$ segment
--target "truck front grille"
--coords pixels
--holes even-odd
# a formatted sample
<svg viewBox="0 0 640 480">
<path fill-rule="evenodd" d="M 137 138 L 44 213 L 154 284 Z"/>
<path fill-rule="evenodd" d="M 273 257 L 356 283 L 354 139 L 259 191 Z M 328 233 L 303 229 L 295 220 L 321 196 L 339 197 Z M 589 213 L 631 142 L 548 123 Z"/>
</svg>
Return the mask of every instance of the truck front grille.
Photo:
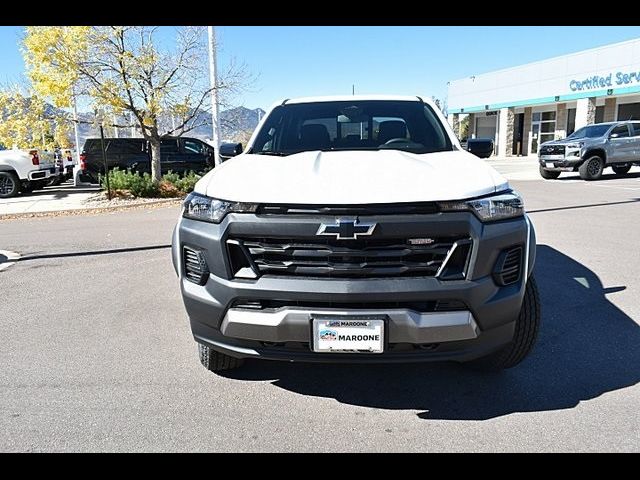
<svg viewBox="0 0 640 480">
<path fill-rule="evenodd" d="M 471 245 L 470 238 L 443 237 L 434 239 L 431 244 L 410 245 L 406 239 L 377 239 L 359 240 L 262 238 L 235 238 L 228 241 L 234 245 L 238 245 L 248 258 L 251 268 L 259 275 L 356 278 L 369 277 L 413 277 L 420 276 L 431 277 L 440 274 L 448 279 L 459 279 L 464 277 Z M 243 267 L 232 265 L 234 272 Z M 446 259 L 448 264 L 443 267 Z"/>
<path fill-rule="evenodd" d="M 563 145 L 551 145 L 547 146 L 541 146 L 540 149 L 540 155 L 564 155 L 565 153 L 565 146 Z"/>
</svg>

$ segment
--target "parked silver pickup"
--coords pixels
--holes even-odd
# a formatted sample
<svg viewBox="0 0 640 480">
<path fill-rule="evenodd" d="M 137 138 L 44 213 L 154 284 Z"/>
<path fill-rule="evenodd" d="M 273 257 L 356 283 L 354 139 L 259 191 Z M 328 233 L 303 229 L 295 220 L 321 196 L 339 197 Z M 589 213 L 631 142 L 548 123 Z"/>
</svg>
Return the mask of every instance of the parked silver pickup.
<svg viewBox="0 0 640 480">
<path fill-rule="evenodd" d="M 614 172 L 619 175 L 627 174 L 632 165 L 640 166 L 640 122 L 628 122 L 613 122 L 588 125 L 577 130 L 566 138 L 562 140 L 551 141 L 541 144 L 538 155 L 540 174 L 544 179 L 557 179 L 561 172 L 579 172 L 581 178 L 585 180 L 598 180 L 602 175 L 604 168 L 611 166 Z"/>
</svg>

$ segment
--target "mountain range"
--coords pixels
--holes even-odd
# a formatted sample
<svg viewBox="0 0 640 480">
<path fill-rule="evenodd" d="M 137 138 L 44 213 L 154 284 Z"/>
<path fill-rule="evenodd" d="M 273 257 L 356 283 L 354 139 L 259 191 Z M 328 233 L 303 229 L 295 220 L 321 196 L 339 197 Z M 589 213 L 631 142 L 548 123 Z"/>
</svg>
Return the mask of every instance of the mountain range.
<svg viewBox="0 0 640 480">
<path fill-rule="evenodd" d="M 242 106 L 220 112 L 221 141 L 241 141 L 246 142 L 246 138 L 255 128 L 265 112 L 262 108 L 249 109 Z M 203 124 L 186 133 L 185 136 L 206 140 L 212 137 L 210 114 L 204 111 L 196 113 L 195 120 L 196 124 Z M 79 113 L 80 124 L 79 129 L 80 145 L 83 145 L 87 138 L 94 138 L 99 136 L 99 130 L 95 125 L 95 115 L 91 113 Z M 132 132 L 132 128 L 118 128 L 117 136 L 121 137 L 141 136 L 139 130 Z M 170 116 L 160 117 L 160 130 L 171 128 L 172 120 Z M 114 128 L 105 126 L 105 136 L 114 136 Z M 110 122 L 106 121 L 105 124 L 112 123 L 123 124 L 127 122 L 122 117 Z"/>
</svg>

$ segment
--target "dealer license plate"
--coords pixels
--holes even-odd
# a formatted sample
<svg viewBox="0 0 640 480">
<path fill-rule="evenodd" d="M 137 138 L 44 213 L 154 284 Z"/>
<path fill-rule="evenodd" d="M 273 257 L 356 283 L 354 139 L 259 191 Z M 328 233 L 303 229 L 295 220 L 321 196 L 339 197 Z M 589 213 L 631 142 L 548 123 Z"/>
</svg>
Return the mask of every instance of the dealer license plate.
<svg viewBox="0 0 640 480">
<path fill-rule="evenodd" d="M 364 316 L 312 315 L 313 351 L 327 353 L 382 353 L 384 348 L 384 316 Z"/>
<path fill-rule="evenodd" d="M 554 162 L 546 162 L 546 167 L 549 168 L 554 168 Z"/>
</svg>

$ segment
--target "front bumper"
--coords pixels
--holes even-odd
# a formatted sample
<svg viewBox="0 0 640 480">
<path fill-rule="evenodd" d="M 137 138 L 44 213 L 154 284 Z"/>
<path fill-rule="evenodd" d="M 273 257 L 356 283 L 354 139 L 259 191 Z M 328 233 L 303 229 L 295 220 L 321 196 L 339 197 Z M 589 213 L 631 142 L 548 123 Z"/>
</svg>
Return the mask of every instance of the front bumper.
<svg viewBox="0 0 640 480">
<path fill-rule="evenodd" d="M 318 223 L 327 220 L 319 218 L 264 218 L 251 214 L 230 214 L 219 226 L 182 218 L 173 233 L 173 262 L 180 279 L 182 295 L 195 340 L 232 356 L 296 361 L 341 362 L 377 362 L 447 360 L 466 361 L 486 355 L 511 341 L 523 298 L 526 279 L 535 261 L 535 233 L 527 217 L 484 225 L 469 212 L 361 218 L 361 222 L 374 221 L 384 226 L 395 235 L 404 231 L 419 232 L 424 236 L 455 232 L 469 235 L 473 241 L 469 270 L 465 280 L 444 281 L 434 277 L 367 278 L 363 279 L 290 277 L 266 275 L 256 279 L 234 279 L 230 276 L 224 245 L 229 233 L 251 232 L 255 235 L 285 232 L 294 236 L 301 229 L 317 229 Z M 385 351 L 381 354 L 338 354 L 314 353 L 310 347 L 311 317 L 315 314 L 372 314 L 385 316 Z M 524 246 L 524 273 L 516 284 L 500 287 L 495 282 L 491 273 L 501 251 L 515 245 Z M 185 280 L 180 251 L 184 244 L 204 249 L 211 273 L 203 286 Z M 421 312 L 401 307 L 402 302 L 455 301 L 467 306 L 468 310 Z M 233 306 L 239 300 L 275 300 L 287 306 L 254 311 Z"/>
<path fill-rule="evenodd" d="M 563 155 L 539 155 L 539 164 L 544 170 L 553 171 L 575 171 L 584 160 L 579 156 L 570 156 L 566 157 Z"/>
</svg>

